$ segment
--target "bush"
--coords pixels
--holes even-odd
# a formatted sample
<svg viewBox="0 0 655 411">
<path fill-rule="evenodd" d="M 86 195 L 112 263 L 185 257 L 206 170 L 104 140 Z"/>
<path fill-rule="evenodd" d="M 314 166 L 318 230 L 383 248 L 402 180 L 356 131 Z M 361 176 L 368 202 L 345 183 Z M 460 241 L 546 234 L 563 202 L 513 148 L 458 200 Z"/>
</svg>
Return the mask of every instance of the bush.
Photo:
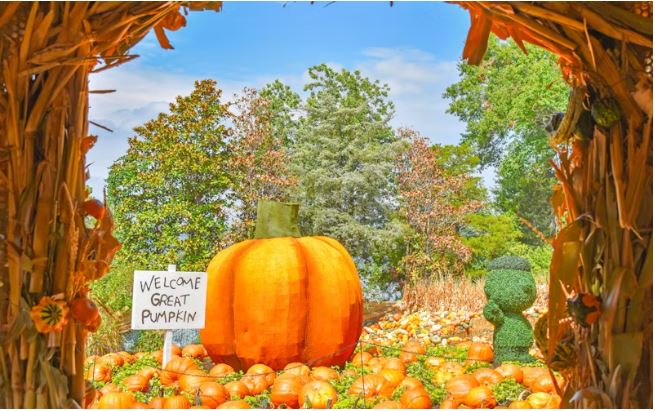
<svg viewBox="0 0 655 411">
<path fill-rule="evenodd" d="M 532 275 L 538 280 L 545 280 L 549 277 L 550 266 L 553 250 L 552 246 L 549 244 L 544 244 L 541 246 L 535 247 L 520 243 L 510 246 L 510 254 L 521 256 L 529 261 L 532 268 Z"/>
<path fill-rule="evenodd" d="M 531 268 L 530 263 L 527 259 L 520 257 L 507 255 L 509 256 L 504 256 L 498 257 L 490 261 L 487 267 L 490 271 L 494 270 L 498 270 L 507 269 L 514 270 L 531 272 Z"/>
</svg>

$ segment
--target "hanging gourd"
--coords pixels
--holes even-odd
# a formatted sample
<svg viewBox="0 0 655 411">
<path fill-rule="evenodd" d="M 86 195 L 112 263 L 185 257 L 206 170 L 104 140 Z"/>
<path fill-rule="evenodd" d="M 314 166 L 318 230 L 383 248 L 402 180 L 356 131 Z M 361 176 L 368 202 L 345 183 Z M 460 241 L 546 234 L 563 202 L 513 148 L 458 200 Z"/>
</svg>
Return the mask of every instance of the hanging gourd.
<svg viewBox="0 0 655 411">
<path fill-rule="evenodd" d="M 339 242 L 329 237 L 301 237 L 297 223 L 298 205 L 261 201 L 258 205 L 255 238 L 235 244 L 216 255 L 209 265 L 205 329 L 200 332 L 202 342 L 214 363 L 226 363 L 237 369 L 246 369 L 256 363 L 263 363 L 280 370 L 288 363 L 313 361 L 312 365 L 343 365 L 351 355 L 362 330 L 363 299 L 360 281 L 351 256 Z"/>
</svg>

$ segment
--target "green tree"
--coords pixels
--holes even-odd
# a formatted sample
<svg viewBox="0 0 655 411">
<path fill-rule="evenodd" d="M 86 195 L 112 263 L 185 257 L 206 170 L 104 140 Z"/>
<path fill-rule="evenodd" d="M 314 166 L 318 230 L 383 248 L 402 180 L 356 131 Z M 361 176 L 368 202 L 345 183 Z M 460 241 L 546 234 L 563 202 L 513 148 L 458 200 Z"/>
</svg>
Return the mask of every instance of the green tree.
<svg viewBox="0 0 655 411">
<path fill-rule="evenodd" d="M 169 113 L 160 113 L 158 117 L 134 129 L 136 135 L 129 139 L 129 151 L 112 165 L 107 182 L 107 200 L 113 212 L 116 226 L 115 234 L 122 244 L 109 274 L 93 284 L 92 291 L 97 301 L 102 301 L 104 327 L 99 335 L 90 344 L 103 351 L 120 348 L 121 339 L 118 330 L 129 314 L 133 273 L 135 269 L 165 269 L 167 264 L 174 263 L 183 270 L 204 270 L 210 258 L 216 253 L 220 240 L 227 229 L 226 214 L 229 204 L 226 192 L 231 184 L 228 174 L 228 156 L 227 143 L 232 131 L 227 125 L 233 119 L 214 80 L 197 81 L 191 95 L 178 97 L 171 105 Z M 146 332 L 138 335 L 137 348 L 142 348 L 149 338 L 162 339 L 158 332 Z"/>
<path fill-rule="evenodd" d="M 130 138 L 128 152 L 112 165 L 107 182 L 108 201 L 113 211 L 116 222 L 116 235 L 123 244 L 118 259 L 123 263 L 165 268 L 167 263 L 176 263 L 182 269 L 204 269 L 208 261 L 216 251 L 220 239 L 227 229 L 226 210 L 229 205 L 225 194 L 230 185 L 227 170 L 228 159 L 227 142 L 232 132 L 227 124 L 232 118 L 226 103 L 222 102 L 222 93 L 213 80 L 197 81 L 191 95 L 178 97 L 170 106 L 170 113 L 160 113 L 158 117 L 134 129 L 137 136 Z"/>
<path fill-rule="evenodd" d="M 270 125 L 273 137 L 275 140 L 284 142 L 285 147 L 292 145 L 295 140 L 298 126 L 301 119 L 301 106 L 302 102 L 300 96 L 292 90 L 289 86 L 284 84 L 280 80 L 277 80 L 264 86 L 259 92 L 259 96 L 268 102 L 268 109 L 270 116 Z"/>
<path fill-rule="evenodd" d="M 466 271 L 469 276 L 478 277 L 486 274 L 486 264 L 491 260 L 499 256 L 508 255 L 521 236 L 521 234 L 515 217 L 507 214 L 503 215 L 497 215 L 482 212 L 468 215 L 466 221 L 466 227 L 461 233 L 465 245 L 471 250 L 472 256 L 471 262 L 466 266 Z"/>
<path fill-rule="evenodd" d="M 340 240 L 355 257 L 361 269 L 374 266 L 390 266 L 390 259 L 400 257 L 402 225 L 394 218 L 396 192 L 394 162 L 402 146 L 389 124 L 394 109 L 387 97 L 389 87 L 362 77 L 358 71 L 334 70 L 323 64 L 309 69 L 310 82 L 304 88 L 310 93 L 304 105 L 306 114 L 299 128 L 293 151 L 292 167 L 298 182 L 295 197 L 301 204 L 301 229 L 308 235 L 328 235 Z"/>
<path fill-rule="evenodd" d="M 525 218 L 542 231 L 552 235 L 553 217 L 549 206 L 550 188 L 555 181 L 547 161 L 554 153 L 547 144 L 547 135 L 543 128 L 544 120 L 566 108 L 569 88 L 562 79 L 554 54 L 529 45 L 527 56 L 512 42 L 502 42 L 492 36 L 486 56 L 480 66 L 471 66 L 464 63 L 459 65 L 460 80 L 447 89 L 443 96 L 451 100 L 449 111 L 468 124 L 462 141 L 471 145 L 480 159 L 480 167 L 498 166 L 498 185 L 494 191 L 496 208 L 501 212 L 513 212 Z M 539 241 L 528 227 L 521 226 L 524 239 L 533 242 Z"/>
<path fill-rule="evenodd" d="M 469 144 L 464 143 L 456 145 L 444 145 L 436 144 L 432 146 L 438 167 L 448 176 L 464 176 L 466 177 L 460 189 L 452 199 L 460 204 L 474 200 L 484 202 L 487 200 L 487 191 L 483 184 L 481 176 L 474 176 L 480 164 L 479 158 L 472 147 Z"/>
</svg>

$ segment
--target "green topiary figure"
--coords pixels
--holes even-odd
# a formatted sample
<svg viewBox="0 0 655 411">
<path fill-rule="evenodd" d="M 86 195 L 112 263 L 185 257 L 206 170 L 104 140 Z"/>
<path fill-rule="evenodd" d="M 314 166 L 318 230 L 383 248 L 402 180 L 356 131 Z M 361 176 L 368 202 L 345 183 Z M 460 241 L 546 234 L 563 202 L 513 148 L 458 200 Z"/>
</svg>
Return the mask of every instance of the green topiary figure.
<svg viewBox="0 0 655 411">
<path fill-rule="evenodd" d="M 493 343 L 494 349 L 494 363 L 498 364 L 507 361 L 531 362 L 536 359 L 529 355 L 529 350 L 533 343 L 533 335 L 531 326 L 527 319 L 523 317 L 522 312 L 533 304 L 536 299 L 536 285 L 533 277 L 529 271 L 529 262 L 526 270 L 499 268 L 492 270 L 487 277 L 484 289 L 488 302 L 484 308 L 483 313 L 484 317 L 495 326 Z M 526 268 L 524 264 L 520 268 Z"/>
<path fill-rule="evenodd" d="M 515 256 L 502 256 L 491 260 L 487 266 L 488 271 L 503 269 L 508 269 L 524 271 L 531 272 L 531 268 L 530 263 L 527 259 L 521 257 Z"/>
</svg>

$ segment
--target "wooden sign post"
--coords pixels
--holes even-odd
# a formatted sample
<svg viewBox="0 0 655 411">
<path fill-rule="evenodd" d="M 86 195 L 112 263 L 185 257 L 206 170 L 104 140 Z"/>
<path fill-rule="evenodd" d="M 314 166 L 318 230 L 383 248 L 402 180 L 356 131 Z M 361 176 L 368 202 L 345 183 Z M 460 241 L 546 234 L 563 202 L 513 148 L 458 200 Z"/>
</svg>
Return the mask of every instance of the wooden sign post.
<svg viewBox="0 0 655 411">
<path fill-rule="evenodd" d="M 134 271 L 132 315 L 132 329 L 139 330 L 165 330 L 163 353 L 162 368 L 166 366 L 172 355 L 172 331 L 176 329 L 202 329 L 205 325 L 205 311 L 207 287 L 207 272 L 176 272 L 176 265 L 168 265 L 168 271 Z"/>
</svg>

